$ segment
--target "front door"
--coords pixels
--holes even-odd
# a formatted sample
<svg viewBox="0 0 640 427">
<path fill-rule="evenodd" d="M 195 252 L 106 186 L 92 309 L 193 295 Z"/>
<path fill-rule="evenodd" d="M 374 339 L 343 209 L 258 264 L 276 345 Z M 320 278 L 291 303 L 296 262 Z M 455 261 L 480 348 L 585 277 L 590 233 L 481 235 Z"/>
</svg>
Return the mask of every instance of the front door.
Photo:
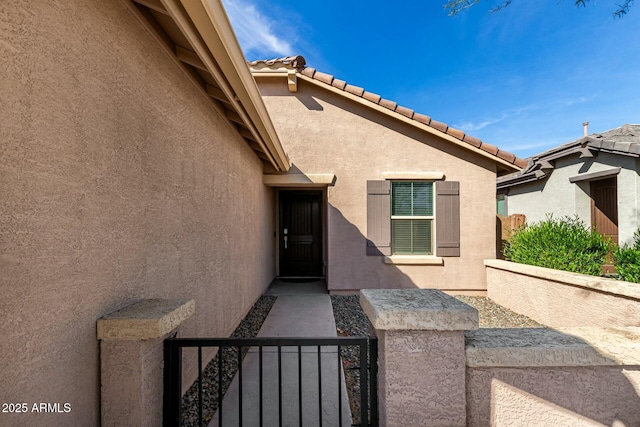
<svg viewBox="0 0 640 427">
<path fill-rule="evenodd" d="M 293 191 L 281 190 L 280 194 L 279 215 L 279 244 L 280 276 L 323 276 L 322 226 L 322 191 Z"/>
<path fill-rule="evenodd" d="M 618 244 L 618 218 L 617 195 L 617 178 L 613 177 L 608 179 L 593 181 L 590 184 L 591 197 L 592 201 L 591 205 L 592 217 L 592 227 L 601 234 L 610 238 L 614 243 Z"/>
</svg>

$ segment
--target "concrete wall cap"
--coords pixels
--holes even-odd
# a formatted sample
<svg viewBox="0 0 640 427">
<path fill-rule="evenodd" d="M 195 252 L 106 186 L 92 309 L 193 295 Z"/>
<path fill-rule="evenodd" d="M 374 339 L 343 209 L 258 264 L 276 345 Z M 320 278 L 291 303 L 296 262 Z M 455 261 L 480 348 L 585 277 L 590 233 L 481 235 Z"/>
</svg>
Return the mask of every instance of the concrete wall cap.
<svg viewBox="0 0 640 427">
<path fill-rule="evenodd" d="M 379 330 L 436 330 L 447 331 L 476 329 L 478 325 L 478 313 L 476 309 L 437 289 L 365 289 L 360 291 L 360 303 L 374 327 Z"/>
<path fill-rule="evenodd" d="M 468 367 L 562 367 L 597 366 L 640 365 L 640 327 L 619 327 L 615 328 L 581 327 L 579 328 L 561 328 L 557 329 L 537 328 L 496 329 L 486 328 L 466 332 L 466 358 Z"/>
<path fill-rule="evenodd" d="M 484 260 L 484 265 L 487 267 L 540 278 L 579 287 L 587 288 L 628 297 L 640 300 L 640 288 L 639 284 L 601 277 L 569 272 L 558 270 L 500 260 L 495 260 Z"/>
<path fill-rule="evenodd" d="M 102 340 L 142 340 L 159 338 L 169 333 L 195 313 L 195 300 L 180 300 L 146 299 L 104 316 L 97 321 L 97 339 Z"/>
</svg>

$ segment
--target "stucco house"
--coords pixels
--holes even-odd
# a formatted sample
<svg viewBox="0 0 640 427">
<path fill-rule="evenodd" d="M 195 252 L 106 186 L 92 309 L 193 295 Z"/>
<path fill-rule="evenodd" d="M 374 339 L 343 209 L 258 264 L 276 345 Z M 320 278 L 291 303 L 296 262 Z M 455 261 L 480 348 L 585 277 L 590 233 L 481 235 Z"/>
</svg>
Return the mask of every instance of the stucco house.
<svg viewBox="0 0 640 427">
<path fill-rule="evenodd" d="M 0 168 L 1 280 L 0 319 L 4 327 L 0 394 L 1 402 L 70 403 L 69 413 L 0 414 L 0 425 L 98 425 L 100 421 L 100 353 L 96 333 L 97 318 L 147 298 L 194 298 L 197 312 L 180 329 L 185 336 L 228 336 L 276 275 L 325 276 L 331 292 L 377 287 L 432 287 L 461 292 L 482 292 L 486 289 L 482 259 L 495 257 L 495 178 L 524 166 L 514 155 L 366 91 L 305 67 L 302 58 L 247 64 L 219 0 L 150 0 L 35 2 L 7 0 L 0 7 L 2 66 L 0 70 Z M 195 366 L 184 367 L 193 380 Z"/>
<path fill-rule="evenodd" d="M 584 137 L 531 157 L 526 168 L 521 171 L 497 178 L 497 195 L 503 202 L 507 214 L 524 214 L 529 223 L 544 220 L 548 214 L 558 217 L 567 216 L 580 218 L 585 224 L 594 228 L 620 245 L 631 244 L 634 233 L 640 226 L 640 125 L 628 124 L 605 132 L 587 135 L 586 124 Z"/>
<path fill-rule="evenodd" d="M 495 194 L 494 179 L 523 163 L 514 156 L 460 131 L 363 89 L 306 66 L 304 58 L 299 56 L 249 63 L 277 132 L 285 143 L 293 166 L 287 174 L 273 172 L 265 175 L 265 184 L 276 188 L 281 212 L 315 194 L 319 208 L 317 249 L 304 249 L 318 255 L 314 262 L 316 274 L 326 275 L 330 292 L 351 291 L 364 288 L 397 287 L 436 287 L 444 290 L 476 293 L 486 289 L 483 273 L 483 259 L 495 257 Z M 285 248 L 284 239 L 291 245 L 291 219 L 281 215 L 278 229 L 280 274 L 288 274 L 288 252 L 296 251 L 296 247 Z"/>
</svg>

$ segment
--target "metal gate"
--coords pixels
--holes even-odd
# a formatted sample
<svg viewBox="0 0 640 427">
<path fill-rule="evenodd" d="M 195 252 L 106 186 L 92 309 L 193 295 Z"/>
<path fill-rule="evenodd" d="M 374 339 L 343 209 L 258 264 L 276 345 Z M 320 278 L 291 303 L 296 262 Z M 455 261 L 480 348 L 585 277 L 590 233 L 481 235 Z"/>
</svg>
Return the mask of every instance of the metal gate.
<svg viewBox="0 0 640 427">
<path fill-rule="evenodd" d="M 302 425 L 324 426 L 378 426 L 377 371 L 377 339 L 373 337 L 333 337 L 327 338 L 227 338 L 220 339 L 196 338 L 172 338 L 165 340 L 164 357 L 164 426 L 204 426 L 208 425 L 227 426 L 257 425 L 262 426 Z M 197 407 L 195 416 L 183 417 L 182 372 L 184 348 L 197 353 L 198 378 L 192 387 L 193 395 L 189 396 L 190 408 Z M 343 382 L 345 375 L 358 383 L 350 388 L 359 391 L 359 396 L 351 399 L 359 411 L 346 422 L 343 414 L 350 414 L 343 406 L 344 395 Z M 347 368 L 349 372 L 344 372 L 341 354 L 347 348 L 358 349 L 359 366 Z M 203 371 L 203 349 L 218 348 L 217 353 Z M 224 376 L 229 376 L 229 368 L 236 383 L 230 385 Z M 232 410 L 222 401 L 235 398 Z M 278 389 L 264 390 L 267 382 Z M 208 409 L 204 408 L 204 401 L 209 401 Z M 251 352 L 251 359 L 242 360 Z M 317 402 L 308 401 L 317 397 Z M 337 401 L 337 409 L 332 403 Z"/>
</svg>

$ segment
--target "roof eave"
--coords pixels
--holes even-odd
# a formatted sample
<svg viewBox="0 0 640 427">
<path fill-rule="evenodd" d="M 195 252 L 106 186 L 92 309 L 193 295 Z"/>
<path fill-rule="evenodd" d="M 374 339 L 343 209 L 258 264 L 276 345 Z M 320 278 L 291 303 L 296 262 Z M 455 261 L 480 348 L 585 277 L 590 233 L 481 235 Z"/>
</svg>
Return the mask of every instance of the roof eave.
<svg viewBox="0 0 640 427">
<path fill-rule="evenodd" d="M 287 172 L 290 167 L 290 161 L 282 145 L 259 92 L 257 85 L 248 68 L 245 59 L 222 4 L 219 0 L 161 0 L 166 9 L 170 11 L 183 32 L 187 36 L 211 73 L 221 80 L 221 88 L 249 126 L 252 133 L 258 139 L 258 143 L 263 146 L 271 164 L 278 171 Z M 189 17 L 184 16 L 180 3 Z M 215 61 L 207 60 L 215 57 Z"/>
<path fill-rule="evenodd" d="M 302 80 L 334 93 L 348 98 L 366 107 L 384 114 L 395 119 L 420 129 L 435 136 L 437 136 L 454 144 L 495 162 L 498 167 L 498 174 L 516 172 L 522 170 L 518 166 L 473 146 L 446 133 L 405 116 L 378 104 L 373 103 L 368 100 L 344 91 L 330 85 L 321 82 L 297 72 L 297 77 Z M 275 73 L 270 76 L 285 75 Z"/>
<path fill-rule="evenodd" d="M 538 181 L 547 178 L 549 174 L 536 174 L 532 172 L 528 172 L 530 173 L 524 174 L 514 178 L 506 179 L 497 182 L 497 190 L 501 190 L 510 188 L 516 186 Z"/>
</svg>

